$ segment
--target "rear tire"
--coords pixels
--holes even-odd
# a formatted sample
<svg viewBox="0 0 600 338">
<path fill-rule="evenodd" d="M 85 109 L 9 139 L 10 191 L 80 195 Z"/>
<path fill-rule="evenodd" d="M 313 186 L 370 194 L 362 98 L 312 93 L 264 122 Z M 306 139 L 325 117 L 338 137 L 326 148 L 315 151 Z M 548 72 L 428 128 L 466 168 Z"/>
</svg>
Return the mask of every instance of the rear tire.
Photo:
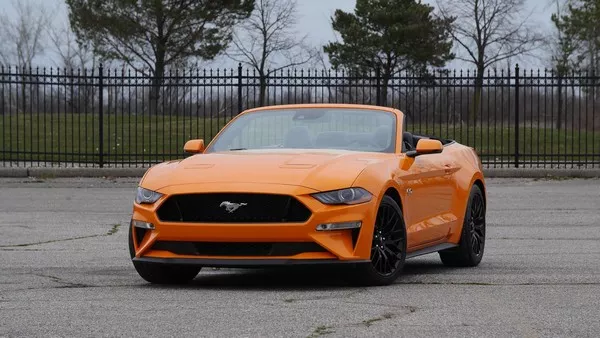
<svg viewBox="0 0 600 338">
<path fill-rule="evenodd" d="M 483 256 L 485 243 L 485 218 L 486 208 L 484 196 L 480 188 L 475 184 L 471 190 L 460 239 L 459 246 L 457 247 L 445 250 L 439 252 L 440 258 L 444 265 L 456 267 L 473 267 L 478 265 L 481 261 Z"/>
<path fill-rule="evenodd" d="M 195 278 L 201 269 L 201 267 L 164 264 L 159 264 L 153 263 L 132 261 L 133 264 L 138 274 L 145 280 L 151 283 L 160 284 L 186 284 Z M 129 250 L 131 258 L 135 258 L 135 252 L 132 233 L 132 228 L 130 225 L 129 234 Z"/>
<path fill-rule="evenodd" d="M 378 210 L 374 227 L 371 251 L 371 263 L 359 264 L 354 272 L 354 281 L 362 285 L 376 286 L 379 285 L 388 285 L 394 282 L 401 273 L 405 262 L 406 254 L 406 230 L 402 212 L 400 208 L 394 199 L 386 195 L 383 198 Z"/>
</svg>

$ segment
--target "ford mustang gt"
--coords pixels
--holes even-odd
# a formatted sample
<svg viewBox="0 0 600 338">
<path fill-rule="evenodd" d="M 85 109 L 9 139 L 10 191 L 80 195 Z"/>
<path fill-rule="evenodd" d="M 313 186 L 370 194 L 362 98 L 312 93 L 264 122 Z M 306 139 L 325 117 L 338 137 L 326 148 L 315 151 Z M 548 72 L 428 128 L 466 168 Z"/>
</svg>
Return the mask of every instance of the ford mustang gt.
<svg viewBox="0 0 600 338">
<path fill-rule="evenodd" d="M 477 266 L 483 257 L 485 240 L 486 193 L 481 163 L 475 151 L 454 141 L 406 132 L 403 113 L 397 109 L 375 106 L 324 104 L 267 106 L 244 111 L 229 122 L 205 148 L 203 140 L 189 140 L 183 149 L 192 155 L 182 160 L 166 162 L 151 167 L 140 181 L 135 200 L 129 235 L 129 248 L 134 267 L 142 278 L 153 283 L 186 283 L 196 277 L 202 267 L 261 267 L 316 264 L 339 264 L 355 281 L 368 285 L 391 284 L 401 273 L 406 259 L 420 255 L 438 252 L 443 264 L 451 266 Z"/>
</svg>

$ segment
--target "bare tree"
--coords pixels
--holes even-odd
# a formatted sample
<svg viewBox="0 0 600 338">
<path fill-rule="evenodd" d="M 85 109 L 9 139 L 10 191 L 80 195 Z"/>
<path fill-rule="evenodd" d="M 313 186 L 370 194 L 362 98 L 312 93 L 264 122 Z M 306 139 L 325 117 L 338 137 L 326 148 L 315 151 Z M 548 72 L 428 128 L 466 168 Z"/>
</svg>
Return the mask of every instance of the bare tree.
<svg viewBox="0 0 600 338">
<path fill-rule="evenodd" d="M 54 11 L 49 8 L 46 1 L 24 0 L 12 0 L 9 8 L 10 12 L 4 10 L 0 15 L 0 41 L 2 45 L 0 53 L 0 63 L 8 67 L 15 66 L 21 82 L 15 89 L 20 92 L 20 101 L 15 103 L 15 107 L 10 107 L 9 111 L 27 111 L 32 112 L 31 100 L 35 95 L 39 95 L 39 87 L 31 70 L 36 59 L 44 54 L 45 48 L 44 41 L 47 28 L 51 21 Z"/>
<path fill-rule="evenodd" d="M 48 37 L 51 49 L 56 55 L 58 59 L 54 63 L 59 67 L 63 67 L 68 69 L 87 68 L 94 69 L 98 61 L 97 56 L 93 53 L 93 49 L 91 45 L 83 43 L 79 43 L 76 36 L 67 22 L 58 22 L 54 25 L 49 26 Z"/>
<path fill-rule="evenodd" d="M 255 9 L 251 15 L 234 33 L 232 48 L 226 53 L 230 58 L 251 67 L 258 73 L 259 81 L 259 103 L 262 107 L 265 103 L 267 84 L 267 78 L 272 74 L 283 69 L 305 64 L 315 57 L 315 50 L 308 47 L 306 43 L 307 36 L 301 36 L 294 30 L 297 22 L 297 4 L 295 0 L 257 0 Z"/>
<path fill-rule="evenodd" d="M 574 54 L 578 47 L 578 42 L 569 30 L 565 30 L 561 29 L 563 24 L 562 17 L 566 8 L 570 1 L 568 0 L 552 0 L 551 5 L 554 5 L 555 11 L 551 18 L 556 28 L 555 33 L 548 45 L 551 65 L 558 79 L 557 96 L 557 105 L 552 105 L 553 109 L 557 110 L 556 126 L 557 130 L 561 128 L 563 105 L 563 85 L 564 79 L 568 74 L 569 70 L 573 70 L 576 66 L 576 62 L 574 59 Z"/>
<path fill-rule="evenodd" d="M 54 12 L 48 8 L 46 1 L 24 0 L 11 0 L 11 9 L 14 13 L 9 14 L 5 11 L 0 14 L 0 41 L 2 41 L 2 47 L 0 53 L 1 62 L 6 65 L 13 65 L 21 67 L 31 67 L 34 59 L 44 53 L 44 44 L 45 34 Z"/>
<path fill-rule="evenodd" d="M 476 68 L 477 74 L 475 81 L 474 111 L 477 112 L 481 98 L 483 83 L 484 73 L 489 67 L 502 61 L 524 55 L 540 47 L 544 42 L 543 36 L 538 32 L 531 19 L 532 11 L 527 12 L 525 6 L 525 0 L 436 0 L 441 16 L 445 18 L 456 17 L 453 27 L 452 35 L 461 52 L 457 54 L 457 59 L 473 64 Z"/>
<path fill-rule="evenodd" d="M 89 76 L 97 73 L 98 58 L 94 53 L 92 46 L 88 43 L 78 41 L 68 22 L 62 21 L 58 21 L 53 24 L 49 25 L 47 32 L 47 40 L 48 44 L 47 48 L 48 56 L 59 70 L 63 69 L 63 75 L 71 75 L 58 78 L 55 79 L 61 86 L 55 87 L 65 99 L 64 101 L 69 108 L 79 112 L 86 111 L 92 111 L 95 101 L 97 90 L 97 86 L 91 85 L 93 82 Z"/>
</svg>

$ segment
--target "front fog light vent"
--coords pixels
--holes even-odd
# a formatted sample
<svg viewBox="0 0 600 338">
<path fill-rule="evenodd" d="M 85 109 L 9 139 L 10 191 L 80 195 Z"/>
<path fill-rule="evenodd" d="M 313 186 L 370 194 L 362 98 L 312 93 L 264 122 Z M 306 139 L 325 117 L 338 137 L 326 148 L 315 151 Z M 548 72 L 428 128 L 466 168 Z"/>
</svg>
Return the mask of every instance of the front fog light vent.
<svg viewBox="0 0 600 338">
<path fill-rule="evenodd" d="M 340 230 L 353 229 L 360 228 L 362 223 L 360 222 L 362 221 L 355 221 L 351 222 L 331 223 L 329 223 L 319 224 L 316 228 L 317 231 L 325 231 Z"/>
<path fill-rule="evenodd" d="M 132 222 L 134 227 L 141 228 L 141 229 L 154 230 L 155 228 L 153 224 L 148 222 L 143 221 L 133 220 Z"/>
</svg>

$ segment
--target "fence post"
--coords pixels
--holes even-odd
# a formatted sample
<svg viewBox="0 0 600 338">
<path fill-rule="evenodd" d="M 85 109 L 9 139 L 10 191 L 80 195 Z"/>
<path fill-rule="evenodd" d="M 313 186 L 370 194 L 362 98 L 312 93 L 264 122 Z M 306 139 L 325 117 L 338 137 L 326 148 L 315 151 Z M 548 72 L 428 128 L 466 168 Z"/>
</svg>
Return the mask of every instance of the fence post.
<svg viewBox="0 0 600 338">
<path fill-rule="evenodd" d="M 238 89 L 238 110 L 236 115 L 240 113 L 242 113 L 241 112 L 243 108 L 242 89 L 242 65 L 240 62 L 238 65 L 238 75 L 237 79 Z"/>
<path fill-rule="evenodd" d="M 98 70 L 99 72 L 99 86 L 98 84 L 99 90 L 99 167 L 102 168 L 104 164 L 104 153 L 103 148 L 104 144 L 103 133 L 103 91 L 104 87 L 103 78 L 103 66 L 101 63 Z"/>
<path fill-rule="evenodd" d="M 519 117 L 519 91 L 520 87 L 519 78 L 519 73 L 520 69 L 518 64 L 516 64 L 515 69 L 515 151 L 515 167 L 519 169 L 519 122 L 520 124 Z"/>
<path fill-rule="evenodd" d="M 378 67 L 376 70 L 376 105 L 381 105 L 381 69 Z"/>
</svg>

